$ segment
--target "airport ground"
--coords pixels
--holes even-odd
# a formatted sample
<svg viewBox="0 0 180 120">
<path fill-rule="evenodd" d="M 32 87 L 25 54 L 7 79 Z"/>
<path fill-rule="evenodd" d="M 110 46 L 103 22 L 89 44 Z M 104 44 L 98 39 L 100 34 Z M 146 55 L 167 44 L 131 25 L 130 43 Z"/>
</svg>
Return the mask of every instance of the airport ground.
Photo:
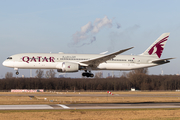
<svg viewBox="0 0 180 120">
<path fill-rule="evenodd" d="M 73 104 L 96 103 L 142 103 L 155 102 L 159 103 L 163 102 L 180 102 L 180 92 L 170 91 L 164 91 L 154 92 L 142 91 L 132 92 L 128 91 L 124 92 L 113 92 L 112 91 L 113 95 L 107 93 L 107 91 L 103 91 L 105 92 L 54 92 L 34 93 L 20 93 L 4 92 L 0 92 L 0 105 L 17 105 L 36 104 Z"/>
<path fill-rule="evenodd" d="M 141 92 L 142 91 L 134 92 L 124 92 L 112 92 L 114 95 L 107 94 L 106 92 L 56 92 L 34 93 L 20 93 L 0 92 L 0 105 L 49 105 L 54 106 L 58 104 L 64 105 L 71 106 L 72 109 L 42 109 L 36 110 L 37 109 L 10 110 L 0 110 L 0 119 L 4 120 L 8 120 L 12 119 L 17 120 L 25 120 L 23 119 L 30 120 L 66 120 L 70 119 L 74 120 L 75 119 L 77 120 L 92 119 L 96 120 L 101 119 L 108 120 L 106 119 L 131 120 L 172 120 L 176 120 L 180 119 L 180 92 L 174 92 L 170 91 L 162 92 L 164 91 L 158 92 L 145 92 L 147 91 Z M 98 105 L 105 104 L 118 106 L 133 104 L 141 106 L 144 106 L 144 104 L 148 104 L 149 108 L 111 108 L 106 107 L 102 108 L 96 108 L 96 107 L 89 109 L 79 109 L 72 106 L 76 106 L 81 105 L 83 106 L 87 104 L 90 105 Z M 164 104 L 160 106 L 164 106 L 167 104 L 173 104 L 168 108 L 151 108 L 153 106 L 157 106 L 162 103 Z M 157 103 L 153 104 L 150 103 Z"/>
<path fill-rule="evenodd" d="M 180 109 L 107 109 L 99 110 L 92 109 L 94 110 L 27 110 L 7 111 L 0 111 L 0 119 L 3 120 L 93 120 L 91 119 L 96 120 L 179 120 L 180 118 Z"/>
</svg>

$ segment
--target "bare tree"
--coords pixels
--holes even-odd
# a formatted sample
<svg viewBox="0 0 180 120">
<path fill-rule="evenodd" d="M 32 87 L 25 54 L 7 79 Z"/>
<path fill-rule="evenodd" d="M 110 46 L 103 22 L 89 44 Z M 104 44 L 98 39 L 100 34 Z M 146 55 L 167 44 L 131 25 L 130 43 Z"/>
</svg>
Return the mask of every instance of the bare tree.
<svg viewBox="0 0 180 120">
<path fill-rule="evenodd" d="M 48 70 L 50 71 L 46 71 L 45 77 L 48 78 L 55 78 L 56 72 L 52 69 Z"/>
<path fill-rule="evenodd" d="M 125 72 L 123 72 L 121 77 L 127 77 L 127 73 Z"/>
<path fill-rule="evenodd" d="M 39 70 L 36 70 L 36 77 L 38 78 L 42 78 L 44 74 L 44 71 L 40 70 L 42 69 L 37 69 Z"/>
<path fill-rule="evenodd" d="M 103 78 L 103 73 L 102 72 L 98 72 L 95 74 L 95 78 Z"/>
<path fill-rule="evenodd" d="M 136 73 L 148 74 L 148 68 L 142 68 L 134 70 L 135 73 L 138 74 Z"/>
<path fill-rule="evenodd" d="M 99 83 L 96 89 L 99 90 L 103 90 L 103 86 L 100 84 Z"/>
<path fill-rule="evenodd" d="M 12 72 L 8 72 L 5 74 L 5 78 L 12 78 L 13 77 L 13 73 Z"/>
<path fill-rule="evenodd" d="M 148 68 L 141 68 L 139 69 L 134 70 L 130 71 L 127 75 L 126 73 L 126 77 L 130 78 L 131 76 L 141 74 L 148 74 Z"/>
<path fill-rule="evenodd" d="M 142 86 L 140 85 L 144 82 L 145 82 L 145 78 L 148 73 L 148 69 L 146 68 L 140 68 L 142 69 L 138 69 L 130 71 L 127 75 L 126 73 L 126 76 L 131 83 L 133 87 L 137 88 L 138 89 L 142 88 Z M 143 88 L 143 89 L 147 89 L 145 88 Z M 143 84 L 145 85 L 147 84 Z"/>
</svg>

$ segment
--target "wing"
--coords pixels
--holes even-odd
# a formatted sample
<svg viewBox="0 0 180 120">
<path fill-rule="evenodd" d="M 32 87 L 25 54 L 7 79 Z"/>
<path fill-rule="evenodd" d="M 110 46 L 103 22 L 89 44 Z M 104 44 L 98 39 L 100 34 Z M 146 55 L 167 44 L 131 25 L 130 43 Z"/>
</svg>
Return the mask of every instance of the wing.
<svg viewBox="0 0 180 120">
<path fill-rule="evenodd" d="M 165 58 L 167 59 L 163 59 L 155 60 L 151 61 L 152 63 L 161 64 L 167 63 L 171 61 L 168 60 L 172 59 L 176 59 L 174 58 Z"/>
<path fill-rule="evenodd" d="M 90 60 L 80 62 L 81 65 L 86 66 L 96 67 L 97 66 L 101 63 L 106 62 L 106 61 L 111 59 L 117 56 L 117 55 L 122 53 L 135 47 L 131 47 L 131 48 L 124 49 L 113 53 L 107 55 L 103 55 L 99 57 L 90 59 Z"/>
</svg>

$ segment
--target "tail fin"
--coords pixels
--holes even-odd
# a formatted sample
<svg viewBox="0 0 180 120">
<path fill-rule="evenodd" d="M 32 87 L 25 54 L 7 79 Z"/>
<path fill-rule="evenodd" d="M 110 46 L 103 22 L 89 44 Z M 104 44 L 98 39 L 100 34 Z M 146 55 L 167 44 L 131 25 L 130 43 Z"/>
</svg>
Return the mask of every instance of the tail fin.
<svg viewBox="0 0 180 120">
<path fill-rule="evenodd" d="M 170 33 L 163 33 L 149 48 L 143 53 L 140 55 L 147 55 L 160 58 L 164 49 L 166 43 L 168 39 Z"/>
</svg>

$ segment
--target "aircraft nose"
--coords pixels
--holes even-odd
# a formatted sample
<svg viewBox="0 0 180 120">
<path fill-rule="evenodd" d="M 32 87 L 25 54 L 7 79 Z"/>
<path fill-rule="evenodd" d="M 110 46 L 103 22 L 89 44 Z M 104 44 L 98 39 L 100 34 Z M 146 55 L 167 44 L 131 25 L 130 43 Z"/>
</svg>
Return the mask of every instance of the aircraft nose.
<svg viewBox="0 0 180 120">
<path fill-rule="evenodd" d="M 4 66 L 9 67 L 9 62 L 7 61 L 5 61 L 1 64 Z"/>
<path fill-rule="evenodd" d="M 5 60 L 2 64 L 3 66 L 7 66 L 7 62 Z"/>
<path fill-rule="evenodd" d="M 3 66 L 10 67 L 14 67 L 14 62 L 13 61 L 9 61 L 5 60 L 2 64 Z"/>
</svg>

